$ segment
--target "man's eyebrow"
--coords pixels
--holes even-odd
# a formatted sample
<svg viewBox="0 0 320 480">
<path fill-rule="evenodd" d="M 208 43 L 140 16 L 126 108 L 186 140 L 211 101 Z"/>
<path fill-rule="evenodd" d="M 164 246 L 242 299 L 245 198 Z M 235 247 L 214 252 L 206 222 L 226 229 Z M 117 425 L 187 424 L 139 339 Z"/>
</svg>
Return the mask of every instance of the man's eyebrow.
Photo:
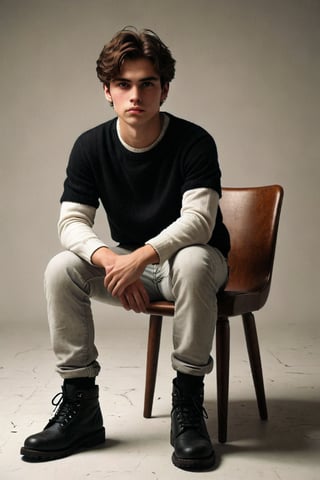
<svg viewBox="0 0 320 480">
<path fill-rule="evenodd" d="M 148 77 L 147 77 L 140 80 L 141 82 L 150 81 L 155 81 L 159 80 L 160 77 L 152 76 Z"/>
<path fill-rule="evenodd" d="M 140 82 L 152 81 L 156 81 L 160 79 L 160 77 L 153 76 L 149 76 L 138 80 Z M 113 79 L 113 81 L 122 82 L 132 83 L 132 80 L 131 80 L 127 78 L 121 77 L 117 77 Z"/>
</svg>

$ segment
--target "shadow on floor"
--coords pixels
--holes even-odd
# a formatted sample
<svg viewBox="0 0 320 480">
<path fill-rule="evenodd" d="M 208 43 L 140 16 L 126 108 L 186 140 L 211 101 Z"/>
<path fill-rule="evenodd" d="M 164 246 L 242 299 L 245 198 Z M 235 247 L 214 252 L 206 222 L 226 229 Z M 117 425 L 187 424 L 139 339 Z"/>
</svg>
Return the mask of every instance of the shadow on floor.
<svg viewBox="0 0 320 480">
<path fill-rule="evenodd" d="M 268 421 L 260 421 L 256 400 L 239 400 L 229 401 L 228 435 L 226 444 L 219 444 L 224 453 L 231 453 L 235 451 L 253 451 L 272 453 L 291 452 L 294 456 L 294 452 L 308 451 L 319 456 L 320 446 L 320 402 L 306 400 L 282 399 L 267 399 L 269 417 Z M 217 421 L 216 402 L 206 402 L 206 408 L 209 414 L 208 429 L 213 439 L 217 439 Z"/>
</svg>

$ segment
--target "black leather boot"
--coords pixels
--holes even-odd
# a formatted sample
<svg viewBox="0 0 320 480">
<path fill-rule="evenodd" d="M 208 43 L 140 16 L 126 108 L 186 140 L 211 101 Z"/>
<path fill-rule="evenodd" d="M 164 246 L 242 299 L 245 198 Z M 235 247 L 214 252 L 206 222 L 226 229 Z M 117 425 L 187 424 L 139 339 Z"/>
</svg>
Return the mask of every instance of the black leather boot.
<svg viewBox="0 0 320 480">
<path fill-rule="evenodd" d="M 171 445 L 175 448 L 172 457 L 173 464 L 179 468 L 186 470 L 192 470 L 196 471 L 203 470 L 207 470 L 213 467 L 215 463 L 215 454 L 207 430 L 204 418 L 206 413 L 203 407 L 203 385 L 192 391 L 186 391 L 177 385 L 177 381 L 174 379 L 172 396 L 173 402 L 173 406 L 171 414 Z"/>
<path fill-rule="evenodd" d="M 103 426 L 103 421 L 98 399 L 98 385 L 88 389 L 81 389 L 74 385 L 63 384 L 62 393 L 57 394 L 51 402 L 59 408 L 42 432 L 29 436 L 25 441 L 24 445 L 21 449 L 21 453 L 26 460 L 39 461 L 51 460 L 64 457 L 72 454 L 80 450 L 92 447 L 105 441 L 105 430 Z M 61 396 L 58 402 L 54 402 L 58 396 Z"/>
</svg>

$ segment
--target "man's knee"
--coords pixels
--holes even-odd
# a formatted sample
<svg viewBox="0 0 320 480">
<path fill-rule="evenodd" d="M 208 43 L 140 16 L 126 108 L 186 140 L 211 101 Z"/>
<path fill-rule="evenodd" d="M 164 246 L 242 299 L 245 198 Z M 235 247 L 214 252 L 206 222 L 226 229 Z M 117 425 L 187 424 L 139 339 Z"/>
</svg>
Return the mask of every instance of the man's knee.
<svg viewBox="0 0 320 480">
<path fill-rule="evenodd" d="M 77 265 L 81 262 L 80 258 L 76 255 L 69 251 L 63 251 L 52 258 L 49 262 L 46 268 L 44 276 L 45 284 L 46 288 L 54 288 L 58 286 L 60 288 L 64 288 L 66 282 L 69 278 L 68 271 L 74 271 L 77 269 Z"/>
<path fill-rule="evenodd" d="M 173 269 L 175 270 L 184 276 L 189 277 L 193 277 L 200 275 L 204 275 L 210 271 L 211 267 L 210 251 L 205 246 L 199 245 L 193 245 L 195 246 L 186 247 L 178 251 L 174 259 L 173 265 Z"/>
</svg>

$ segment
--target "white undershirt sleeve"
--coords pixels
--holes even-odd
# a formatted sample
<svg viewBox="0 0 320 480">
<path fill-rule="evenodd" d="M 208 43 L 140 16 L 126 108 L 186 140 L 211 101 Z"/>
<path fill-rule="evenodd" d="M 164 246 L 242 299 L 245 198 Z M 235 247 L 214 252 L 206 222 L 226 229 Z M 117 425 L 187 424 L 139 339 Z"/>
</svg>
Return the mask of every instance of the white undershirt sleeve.
<svg viewBox="0 0 320 480">
<path fill-rule="evenodd" d="M 219 200 L 219 196 L 217 192 L 209 188 L 199 188 L 186 191 L 183 195 L 181 213 L 180 217 L 157 235 L 145 242 L 153 247 L 158 254 L 161 263 L 171 257 L 175 252 L 184 247 L 195 244 L 206 244 L 211 237 L 215 224 Z M 99 248 L 108 246 L 98 238 L 93 229 L 96 212 L 96 208 L 88 205 L 66 201 L 61 203 L 60 217 L 58 223 L 58 232 L 61 243 L 63 247 L 75 253 L 91 264 L 91 258 L 94 253 Z"/>
<path fill-rule="evenodd" d="M 79 203 L 69 202 L 62 202 L 58 224 L 58 234 L 63 247 L 75 253 L 88 262 L 92 264 L 91 259 L 94 252 L 99 248 L 108 246 L 99 239 L 93 230 L 93 227 L 97 208 Z"/>
<path fill-rule="evenodd" d="M 196 244 L 207 244 L 211 237 L 215 224 L 219 200 L 219 196 L 217 192 L 209 188 L 197 188 L 186 191 L 183 196 L 182 203 L 181 214 L 179 218 L 156 236 L 146 242 L 152 246 L 158 254 L 161 263 L 171 257 L 175 252 L 184 247 Z"/>
</svg>

